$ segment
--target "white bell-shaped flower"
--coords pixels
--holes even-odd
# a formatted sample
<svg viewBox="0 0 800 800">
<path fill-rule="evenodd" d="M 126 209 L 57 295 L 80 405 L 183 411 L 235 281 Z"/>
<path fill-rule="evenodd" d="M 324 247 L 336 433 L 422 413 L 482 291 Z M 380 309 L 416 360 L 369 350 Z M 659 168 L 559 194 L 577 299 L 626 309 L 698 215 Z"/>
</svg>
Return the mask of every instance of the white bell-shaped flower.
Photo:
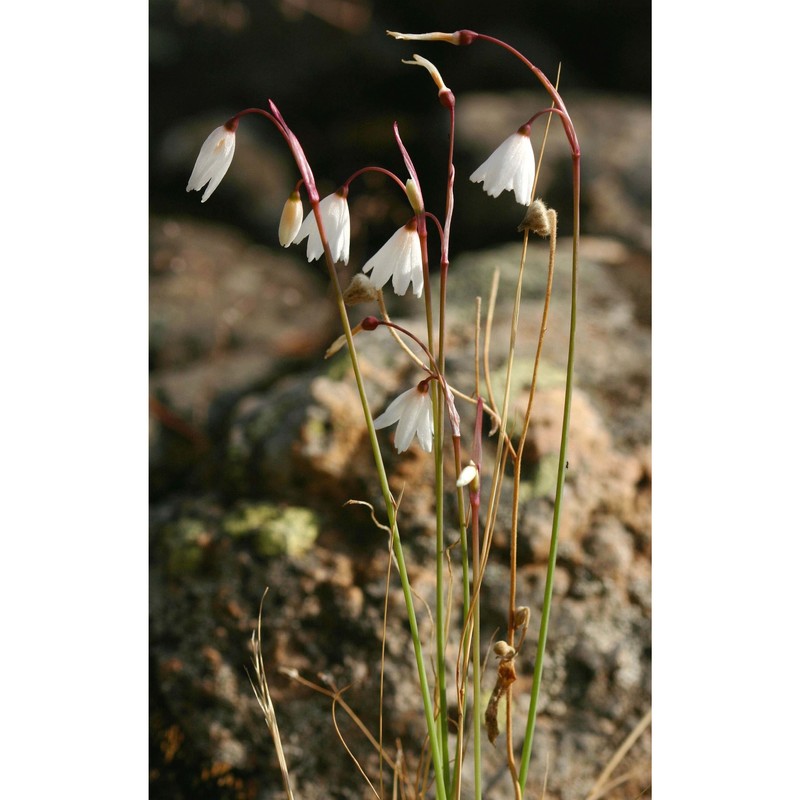
<svg viewBox="0 0 800 800">
<path fill-rule="evenodd" d="M 399 454 L 406 451 L 411 444 L 415 435 L 424 451 L 431 452 L 433 435 L 433 414 L 432 405 L 426 380 L 411 389 L 404 392 L 392 401 L 384 412 L 374 420 L 374 429 L 381 429 L 396 423 L 395 446 Z"/>
<path fill-rule="evenodd" d="M 530 137 L 530 127 L 525 125 L 505 140 L 470 177 L 471 182 L 482 183 L 484 189 L 491 197 L 496 197 L 506 190 L 513 190 L 517 203 L 527 206 L 530 202 L 535 173 L 535 159 Z"/>
<path fill-rule="evenodd" d="M 205 202 L 209 198 L 221 181 L 231 164 L 235 148 L 235 131 L 221 125 L 209 135 L 203 144 L 186 187 L 186 191 L 199 191 L 208 184 L 202 196 L 201 202 Z"/>
<path fill-rule="evenodd" d="M 378 288 L 382 288 L 391 276 L 394 292 L 399 295 L 404 295 L 410 283 L 412 285 L 415 296 L 420 297 L 423 291 L 422 253 L 417 228 L 416 220 L 411 220 L 408 224 L 396 231 L 374 256 L 363 267 L 363 272 L 371 273 L 370 280 Z"/>
<path fill-rule="evenodd" d="M 338 192 L 321 199 L 319 206 L 322 221 L 331 250 L 334 262 L 343 261 L 346 265 L 349 259 L 350 235 L 350 218 L 346 195 Z M 307 252 L 307 258 L 309 262 L 319 259 L 323 255 L 324 250 L 313 210 L 306 217 L 292 243 L 298 244 L 308 237 Z"/>
</svg>

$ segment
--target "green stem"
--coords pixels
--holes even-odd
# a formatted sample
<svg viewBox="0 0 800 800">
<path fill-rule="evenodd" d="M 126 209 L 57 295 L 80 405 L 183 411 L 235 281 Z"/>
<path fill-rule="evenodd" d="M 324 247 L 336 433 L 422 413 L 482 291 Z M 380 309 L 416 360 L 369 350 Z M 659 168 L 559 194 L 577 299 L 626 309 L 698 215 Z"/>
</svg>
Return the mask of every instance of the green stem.
<svg viewBox="0 0 800 800">
<path fill-rule="evenodd" d="M 434 454 L 436 510 L 436 603 L 435 626 L 436 650 L 436 671 L 435 676 L 439 709 L 439 724 L 438 735 L 442 756 L 445 781 L 449 791 L 449 761 L 445 645 L 444 559 L 443 506 L 443 420 L 444 398 L 441 384 L 438 380 L 432 396 L 434 427 Z M 424 212 L 420 211 L 417 216 L 418 234 L 420 238 L 423 271 L 426 320 L 431 370 L 440 375 L 439 366 L 433 360 L 433 322 L 426 225 Z"/>
<path fill-rule="evenodd" d="M 436 640 L 437 668 L 436 675 L 439 697 L 439 717 L 443 763 L 446 783 L 450 787 L 449 760 L 447 688 L 446 643 L 447 634 L 444 595 L 444 506 L 443 447 L 444 397 L 442 384 L 436 381 L 436 393 L 438 400 L 435 418 L 436 422 L 434 447 L 436 499 Z"/>
<path fill-rule="evenodd" d="M 531 695 L 519 772 L 519 786 L 524 791 L 531 754 L 542 677 L 544 656 L 549 626 L 558 543 L 560 516 L 566 469 L 566 457 L 573 382 L 577 310 L 577 293 L 580 217 L 579 213 L 580 195 L 580 153 L 573 154 L 573 239 L 570 325 L 564 406 L 556 492 L 545 588 Z"/>
<path fill-rule="evenodd" d="M 473 662 L 473 746 L 475 798 L 479 800 L 482 796 L 481 743 L 481 724 L 482 720 L 481 687 L 480 619 L 480 563 L 479 496 L 475 496 L 471 491 L 470 497 L 472 516 L 473 576 L 472 658 Z"/>
<path fill-rule="evenodd" d="M 434 446 L 436 511 L 436 622 L 437 678 L 439 694 L 439 706 L 442 754 L 444 763 L 445 779 L 450 790 L 449 758 L 446 649 L 447 631 L 444 596 L 444 465 L 444 426 L 445 388 L 439 380 L 435 393 L 438 400 L 435 410 L 435 442 Z M 439 375 L 443 377 L 445 372 L 445 315 L 446 286 L 448 267 L 449 232 L 453 209 L 452 170 L 454 139 L 454 107 L 450 106 L 450 130 L 445 225 L 440 244 L 441 250 L 437 366 Z M 427 260 L 427 248 L 423 254 Z M 433 353 L 432 341 L 429 346 Z"/>
<path fill-rule="evenodd" d="M 464 627 L 468 624 L 470 602 L 469 561 L 466 522 L 466 514 L 462 488 L 458 488 L 456 492 L 462 565 L 462 617 Z M 463 715 L 464 701 L 460 678 L 460 669 L 457 663 L 456 677 L 457 707 L 458 711 L 456 748 L 451 789 L 451 799 L 459 800 L 461 789 L 461 776 L 463 755 L 464 713 Z M 461 458 L 460 437 L 453 436 L 453 446 L 455 469 L 456 474 L 460 474 L 461 466 Z M 465 660 L 464 665 L 468 671 L 468 661 Z"/>
<path fill-rule="evenodd" d="M 436 394 L 438 401 L 436 410 L 435 467 L 436 513 L 436 617 L 437 639 L 437 676 L 439 691 L 441 737 L 446 779 L 450 787 L 447 699 L 446 646 L 447 635 L 444 596 L 444 459 L 443 451 L 444 441 L 444 411 L 445 403 L 444 388 L 441 381 L 437 381 Z M 439 326 L 437 366 L 440 375 L 444 375 L 444 363 L 445 355 L 444 330 L 447 265 L 443 263 L 440 278 Z"/>
</svg>

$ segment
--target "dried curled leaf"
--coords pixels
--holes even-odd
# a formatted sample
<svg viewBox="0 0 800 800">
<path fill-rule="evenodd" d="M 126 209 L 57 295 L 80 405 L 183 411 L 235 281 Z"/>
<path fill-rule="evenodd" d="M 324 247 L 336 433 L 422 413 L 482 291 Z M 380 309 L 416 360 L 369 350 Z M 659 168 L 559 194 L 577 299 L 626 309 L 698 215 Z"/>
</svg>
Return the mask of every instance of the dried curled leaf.
<svg viewBox="0 0 800 800">
<path fill-rule="evenodd" d="M 499 735 L 499 730 L 497 720 L 499 704 L 511 685 L 516 681 L 516 673 L 513 659 L 499 661 L 497 679 L 485 713 L 485 723 L 490 743 L 494 744 Z"/>
</svg>

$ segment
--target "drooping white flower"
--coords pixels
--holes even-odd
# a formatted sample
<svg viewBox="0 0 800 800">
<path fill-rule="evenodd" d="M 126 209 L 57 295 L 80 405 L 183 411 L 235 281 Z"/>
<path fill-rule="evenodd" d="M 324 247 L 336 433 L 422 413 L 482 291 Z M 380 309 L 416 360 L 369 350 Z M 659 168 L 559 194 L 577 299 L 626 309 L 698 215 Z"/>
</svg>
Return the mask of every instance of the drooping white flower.
<svg viewBox="0 0 800 800">
<path fill-rule="evenodd" d="M 374 256 L 364 265 L 363 272 L 371 273 L 370 280 L 377 287 L 381 289 L 391 276 L 394 292 L 399 295 L 404 295 L 411 282 L 415 296 L 420 297 L 423 289 L 422 255 L 416 220 L 412 220 L 408 224 L 396 231 Z"/>
<path fill-rule="evenodd" d="M 301 199 L 298 191 L 294 191 L 287 200 L 283 209 L 279 224 L 279 242 L 284 247 L 289 247 L 292 243 L 300 228 L 303 218 L 303 208 Z"/>
<path fill-rule="evenodd" d="M 200 202 L 204 202 L 209 198 L 221 181 L 231 164 L 235 148 L 235 131 L 224 126 L 219 126 L 209 135 L 203 144 L 186 187 L 186 191 L 199 191 L 208 184 Z"/>
<path fill-rule="evenodd" d="M 342 261 L 347 264 L 349 257 L 350 235 L 350 221 L 349 210 L 345 193 L 336 192 L 322 199 L 319 205 L 322 221 L 331 250 L 334 262 Z M 298 244 L 308 237 L 307 252 L 307 258 L 309 262 L 322 257 L 324 250 L 313 210 L 306 217 L 292 243 Z"/>
<path fill-rule="evenodd" d="M 390 403 L 386 410 L 374 420 L 374 429 L 381 429 L 398 422 L 395 437 L 395 446 L 399 454 L 406 451 L 416 435 L 423 450 L 430 453 L 432 449 L 433 427 L 433 410 L 426 380 L 402 393 Z"/>
<path fill-rule="evenodd" d="M 484 189 L 491 197 L 497 197 L 503 191 L 513 189 L 517 202 L 526 206 L 530 203 L 535 171 L 535 159 L 530 137 L 530 127 L 526 124 L 505 140 L 489 157 L 485 162 L 472 173 L 470 180 L 477 183 L 483 182 Z"/>
</svg>

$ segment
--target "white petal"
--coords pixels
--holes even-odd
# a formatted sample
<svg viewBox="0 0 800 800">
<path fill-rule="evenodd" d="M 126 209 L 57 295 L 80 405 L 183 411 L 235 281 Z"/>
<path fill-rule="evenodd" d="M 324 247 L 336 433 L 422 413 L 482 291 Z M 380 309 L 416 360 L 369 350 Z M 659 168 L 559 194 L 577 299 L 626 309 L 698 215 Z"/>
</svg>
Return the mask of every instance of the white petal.
<svg viewBox="0 0 800 800">
<path fill-rule="evenodd" d="M 337 194 L 331 194 L 321 200 L 319 205 L 322 224 L 326 232 L 334 261 L 343 261 L 347 263 L 349 256 L 350 224 L 349 209 L 345 198 Z M 312 210 L 306 217 L 293 241 L 296 245 L 308 236 L 307 253 L 307 258 L 309 262 L 316 260 L 323 255 L 324 250 L 314 214 Z"/>
<path fill-rule="evenodd" d="M 375 419 L 373 423 L 376 430 L 387 427 L 392 424 L 397 423 L 403 413 L 409 398 L 412 392 L 417 393 L 416 387 L 403 393 L 393 400 L 384 412 Z"/>
<path fill-rule="evenodd" d="M 379 429 L 384 428 L 397 422 L 394 444 L 399 453 L 406 451 L 410 446 L 415 435 L 419 438 L 421 447 L 427 452 L 431 452 L 433 424 L 432 405 L 429 393 L 420 391 L 420 387 L 416 386 L 404 392 L 392 401 L 385 411 L 374 420 L 374 428 Z"/>
<path fill-rule="evenodd" d="M 393 274 L 397 260 L 401 257 L 402 251 L 401 238 L 404 232 L 403 227 L 392 235 L 389 239 L 378 251 L 362 268 L 365 273 L 373 272 L 370 278 L 373 284 L 379 288 L 383 286 Z"/>
<path fill-rule="evenodd" d="M 488 159 L 471 174 L 470 181 L 479 183 L 483 181 L 484 189 L 491 197 L 496 197 L 505 190 L 514 191 L 516 201 L 524 205 L 529 205 L 535 171 L 535 160 L 530 137 L 518 131 L 509 137 L 490 155 Z"/>
<path fill-rule="evenodd" d="M 409 283 L 413 282 L 415 296 L 419 297 L 422 292 L 422 259 L 419 238 L 415 229 L 405 226 L 396 231 L 380 249 L 363 267 L 363 271 L 368 273 L 372 271 L 370 278 L 373 284 L 380 288 L 392 277 L 395 294 L 402 295 L 406 293 Z"/>
<path fill-rule="evenodd" d="M 235 149 L 235 133 L 220 125 L 209 135 L 202 146 L 186 188 L 187 191 L 200 191 L 204 186 L 208 185 L 202 197 L 202 203 L 208 199 L 219 184 L 226 173 L 232 161 Z"/>
<path fill-rule="evenodd" d="M 384 259 L 376 260 L 377 255 L 363 266 L 363 271 L 367 273 L 371 271 L 370 280 L 375 287 L 382 288 L 392 275 L 392 262 L 388 259 Z"/>
<path fill-rule="evenodd" d="M 336 201 L 331 210 L 331 217 L 333 221 L 333 232 L 331 236 L 332 241 L 331 246 L 334 262 L 341 261 L 346 265 L 349 260 L 350 236 L 350 223 L 349 208 L 346 199 L 337 194 L 335 197 Z"/>
<path fill-rule="evenodd" d="M 413 391 L 415 396 L 408 399 L 404 412 L 399 421 L 395 436 L 395 446 L 399 454 L 405 452 L 410 446 L 418 427 L 419 420 L 425 409 L 424 402 L 427 393 L 423 394 L 415 388 Z"/>
<path fill-rule="evenodd" d="M 421 251 L 417 232 L 404 229 L 406 234 L 402 242 L 402 250 L 398 259 L 393 278 L 393 288 L 396 294 L 405 295 L 409 284 L 414 277 L 414 271 L 418 267 L 420 280 L 422 275 L 421 258 Z M 416 280 L 415 282 L 415 295 L 416 293 Z"/>
<path fill-rule="evenodd" d="M 431 452 L 432 448 L 433 426 L 432 402 L 428 393 L 425 393 L 423 400 L 423 405 L 422 412 L 418 419 L 416 432 L 420 445 L 425 452 Z"/>
<path fill-rule="evenodd" d="M 423 291 L 424 281 L 422 262 L 421 244 L 417 235 L 415 235 L 411 254 L 411 278 L 413 290 L 416 297 L 421 297 Z"/>
</svg>

